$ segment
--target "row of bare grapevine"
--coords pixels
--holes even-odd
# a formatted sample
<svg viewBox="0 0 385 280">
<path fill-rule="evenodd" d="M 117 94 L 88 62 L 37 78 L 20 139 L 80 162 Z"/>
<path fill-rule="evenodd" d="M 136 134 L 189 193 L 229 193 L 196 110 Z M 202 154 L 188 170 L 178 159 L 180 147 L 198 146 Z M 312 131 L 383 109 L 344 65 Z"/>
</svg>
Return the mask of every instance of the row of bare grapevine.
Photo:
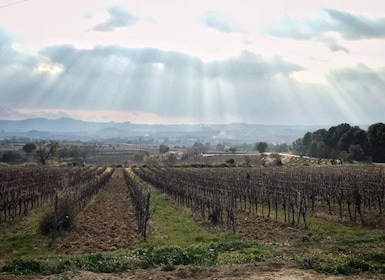
<svg viewBox="0 0 385 280">
<path fill-rule="evenodd" d="M 193 178 L 184 177 L 185 175 L 190 176 L 190 174 L 180 174 L 177 169 L 163 168 L 137 168 L 133 170 L 139 177 L 153 185 L 154 187 L 171 196 L 180 203 L 192 209 L 194 213 L 199 215 L 203 218 L 208 219 L 214 224 L 219 224 L 224 225 L 226 220 L 226 222 L 228 229 L 234 229 L 233 201 L 233 194 L 232 190 L 222 189 L 215 185 L 200 185 L 192 180 Z"/>
<path fill-rule="evenodd" d="M 59 167 L 30 167 L 20 166 L 0 168 L 0 223 L 9 221 L 19 216 L 26 215 L 30 210 L 41 206 L 51 201 L 58 194 L 60 199 L 64 199 L 74 201 L 73 205 L 74 209 L 82 209 L 97 191 L 109 178 L 111 174 L 110 172 L 104 172 L 106 168 L 96 168 L 74 167 L 69 168 Z"/>
<path fill-rule="evenodd" d="M 55 196 L 54 204 L 50 227 L 51 238 L 50 247 L 56 241 L 57 233 L 64 229 L 68 230 L 72 225 L 74 217 L 85 208 L 88 203 L 99 191 L 103 187 L 113 174 L 114 170 L 108 170 L 105 168 L 96 168 L 92 167 L 88 168 L 78 167 L 70 169 L 67 176 L 68 181 L 65 187 L 59 192 Z"/>
<path fill-rule="evenodd" d="M 135 212 L 141 235 L 145 241 L 147 236 L 146 230 L 147 232 L 147 223 L 150 217 L 150 209 L 149 211 L 150 203 L 150 192 L 146 192 L 144 188 L 136 181 L 134 179 L 129 173 L 127 169 L 123 169 L 124 178 L 131 198 L 132 203 L 133 203 L 135 208 Z"/>
<path fill-rule="evenodd" d="M 71 208 L 76 212 L 80 212 L 86 206 L 93 196 L 97 194 L 100 190 L 110 178 L 114 170 L 109 170 L 105 167 L 99 168 L 92 167 L 88 168 L 80 167 L 74 167 L 69 169 L 66 177 L 66 181 L 65 186 L 58 194 L 59 200 L 67 201 L 65 203 L 71 203 Z"/>
<path fill-rule="evenodd" d="M 380 166 L 370 165 L 361 166 L 338 166 L 311 168 L 307 167 L 295 168 L 247 168 L 220 169 L 166 168 L 145 168 L 135 169 L 137 174 L 179 201 L 205 217 L 207 211 L 209 218 L 215 216 L 223 223 L 225 213 L 228 226 L 231 222 L 233 207 L 259 212 L 268 217 L 283 215 L 284 222 L 296 225 L 302 223 L 306 225 L 306 214 L 314 214 L 327 213 L 332 216 L 338 217 L 342 220 L 365 222 L 365 213 L 382 213 L 384 206 L 385 184 L 384 168 Z"/>
<path fill-rule="evenodd" d="M 40 206 L 50 200 L 56 192 L 56 189 L 61 187 L 65 173 L 56 168 L 30 167 L 5 167 L 0 169 L 0 223 L 12 220 L 13 219 L 18 216 L 25 215 L 30 210 Z"/>
</svg>

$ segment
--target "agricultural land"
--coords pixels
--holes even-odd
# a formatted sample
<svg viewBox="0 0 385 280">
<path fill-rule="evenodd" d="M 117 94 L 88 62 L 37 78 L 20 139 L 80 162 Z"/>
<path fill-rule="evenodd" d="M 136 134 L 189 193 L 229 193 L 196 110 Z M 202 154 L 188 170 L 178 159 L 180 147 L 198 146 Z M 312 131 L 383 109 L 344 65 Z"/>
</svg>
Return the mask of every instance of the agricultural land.
<svg viewBox="0 0 385 280">
<path fill-rule="evenodd" d="M 383 213 L 385 205 L 385 170 L 382 165 L 358 163 L 348 164 L 331 164 L 330 160 L 288 155 L 251 152 L 223 153 L 207 153 L 176 162 L 161 158 L 154 147 L 141 156 L 144 146 L 106 144 L 96 153 L 89 153 L 85 161 L 64 161 L 48 165 L 31 164 L 1 165 L 0 170 L 0 279 L 243 279 L 385 279 L 385 218 Z"/>
</svg>

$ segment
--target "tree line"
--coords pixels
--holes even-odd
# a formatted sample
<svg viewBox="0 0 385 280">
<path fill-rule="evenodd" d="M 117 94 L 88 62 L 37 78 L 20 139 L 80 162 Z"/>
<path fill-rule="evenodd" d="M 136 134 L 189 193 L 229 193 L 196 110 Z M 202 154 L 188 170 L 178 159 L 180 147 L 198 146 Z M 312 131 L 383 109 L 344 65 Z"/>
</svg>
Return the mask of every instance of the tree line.
<svg viewBox="0 0 385 280">
<path fill-rule="evenodd" d="M 333 126 L 328 129 L 322 129 L 312 132 L 308 132 L 302 137 L 293 142 L 292 147 L 293 152 L 300 155 L 323 158 L 339 159 L 350 162 L 353 161 L 362 161 L 385 162 L 385 124 L 379 122 L 369 126 L 367 131 L 364 130 L 357 126 L 352 126 L 347 123 L 343 123 L 336 126 Z"/>
</svg>

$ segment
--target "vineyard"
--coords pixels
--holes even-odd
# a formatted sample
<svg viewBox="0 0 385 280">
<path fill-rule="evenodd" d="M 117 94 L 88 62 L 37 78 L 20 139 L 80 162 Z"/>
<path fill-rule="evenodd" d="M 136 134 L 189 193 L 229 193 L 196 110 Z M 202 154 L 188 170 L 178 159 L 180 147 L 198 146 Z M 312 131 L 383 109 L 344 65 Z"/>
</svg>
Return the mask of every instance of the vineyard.
<svg viewBox="0 0 385 280">
<path fill-rule="evenodd" d="M 47 267 L 56 273 L 74 269 L 115 272 L 127 270 L 132 267 L 146 268 L 160 265 L 199 264 L 211 265 L 221 263 L 232 254 L 243 257 L 244 261 L 235 259 L 236 263 L 262 262 L 275 264 L 278 258 L 298 267 L 339 274 L 359 273 L 365 271 L 384 273 L 385 255 L 382 250 L 384 231 L 385 168 L 379 165 L 339 165 L 335 166 L 215 167 L 205 168 L 157 166 L 105 167 L 53 167 L 23 166 L 4 167 L 0 169 L 0 224 L 6 228 L 41 209 L 48 209 L 47 239 L 49 253 L 59 258 L 56 266 L 45 259 L 41 261 L 30 260 L 36 269 Z M 162 227 L 162 221 L 156 220 L 158 215 L 167 205 L 158 202 L 170 198 L 170 211 L 161 219 L 166 219 L 176 211 L 190 213 L 194 223 L 203 223 L 209 231 L 215 229 L 227 234 L 239 234 L 248 241 L 222 241 L 218 241 L 217 232 L 211 243 L 182 249 L 178 247 L 154 248 L 154 238 L 160 231 L 162 244 L 172 234 Z M 338 236 L 333 239 L 313 230 L 316 223 L 326 223 L 327 227 L 338 225 L 348 239 Z M 25 261 L 16 259 L 14 263 L 7 262 L 4 270 L 16 273 L 26 273 L 19 268 Z M 15 239 L 4 232 L 1 242 Z M 269 248 L 262 257 L 262 249 L 257 249 L 262 243 Z M 349 237 L 353 228 L 359 229 L 357 237 Z M 97 253 L 96 255 L 84 255 L 84 259 L 79 259 L 78 254 Z M 202 237 L 201 234 L 193 239 L 200 241 L 210 237 Z M 13 254 L 14 247 L 4 254 Z M 319 252 L 321 244 L 325 252 Z M 68 232 L 61 236 L 63 230 Z M 69 256 L 63 259 L 62 254 Z M 132 251 L 137 245 L 139 249 Z"/>
<path fill-rule="evenodd" d="M 61 225 L 65 224 L 68 213 L 64 213 L 62 209 L 71 209 L 71 213 L 75 215 L 81 211 L 86 206 L 89 201 L 108 180 L 113 172 L 105 170 L 107 168 L 83 167 L 60 168 L 50 167 L 8 167 L 0 169 L 0 224 L 9 221 L 11 221 L 20 216 L 27 215 L 30 210 L 40 207 L 54 200 L 55 207 L 53 211 L 54 223 L 53 227 L 58 229 Z"/>
<path fill-rule="evenodd" d="M 314 168 L 272 168 L 228 169 L 158 168 L 138 168 L 134 170 L 137 175 L 171 196 L 180 203 L 190 208 L 204 219 L 209 219 L 215 224 L 220 224 L 234 230 L 233 212 L 235 208 L 257 213 L 276 220 L 280 217 L 284 217 L 282 222 L 295 226 L 302 225 L 306 226 L 306 216 L 311 215 L 325 215 L 331 218 L 337 218 L 341 221 L 347 221 L 362 224 L 369 224 L 367 217 L 372 217 L 383 213 L 385 192 L 385 172 L 383 167 L 371 165 L 365 166 L 346 166 Z"/>
</svg>

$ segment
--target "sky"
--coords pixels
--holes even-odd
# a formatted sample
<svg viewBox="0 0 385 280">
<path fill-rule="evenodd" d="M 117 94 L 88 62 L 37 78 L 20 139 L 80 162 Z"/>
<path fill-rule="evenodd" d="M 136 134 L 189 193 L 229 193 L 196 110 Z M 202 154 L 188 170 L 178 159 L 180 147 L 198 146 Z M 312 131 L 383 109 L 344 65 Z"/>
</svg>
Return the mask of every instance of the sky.
<svg viewBox="0 0 385 280">
<path fill-rule="evenodd" d="M 211 124 L 234 123 L 303 125 L 336 125 L 342 123 L 357 125 L 371 124 L 385 121 L 385 0 L 273 0 L 269 1 L 253 0 L 134 0 L 130 1 L 98 0 L 0 0 L 0 119 L 55 118 L 68 117 L 87 121 L 126 122 L 149 124 Z"/>
</svg>

